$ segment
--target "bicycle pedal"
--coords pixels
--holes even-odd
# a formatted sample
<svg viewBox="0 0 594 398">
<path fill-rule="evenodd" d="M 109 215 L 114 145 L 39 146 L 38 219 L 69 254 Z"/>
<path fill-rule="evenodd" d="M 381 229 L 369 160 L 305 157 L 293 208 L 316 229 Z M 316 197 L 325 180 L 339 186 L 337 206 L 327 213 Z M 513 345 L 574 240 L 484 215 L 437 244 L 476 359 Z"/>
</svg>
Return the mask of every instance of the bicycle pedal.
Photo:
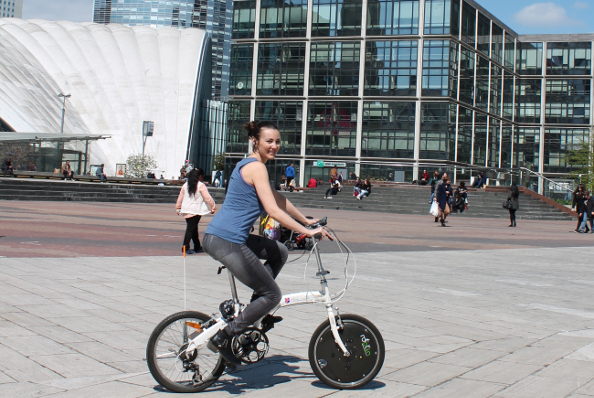
<svg viewBox="0 0 594 398">
<path fill-rule="evenodd" d="M 224 319 L 229 320 L 233 318 L 234 314 L 234 303 L 232 299 L 222 302 L 219 306 L 219 310 Z"/>
</svg>

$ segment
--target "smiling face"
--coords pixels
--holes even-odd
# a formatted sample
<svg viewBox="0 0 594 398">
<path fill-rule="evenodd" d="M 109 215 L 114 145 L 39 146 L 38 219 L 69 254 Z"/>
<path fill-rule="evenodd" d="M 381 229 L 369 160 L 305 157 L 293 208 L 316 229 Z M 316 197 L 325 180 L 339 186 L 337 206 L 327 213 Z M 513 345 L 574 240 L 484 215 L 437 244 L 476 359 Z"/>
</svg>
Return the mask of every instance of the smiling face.
<svg viewBox="0 0 594 398">
<path fill-rule="evenodd" d="M 254 149 L 254 153 L 259 157 L 262 162 L 266 163 L 266 161 L 274 159 L 277 153 L 280 148 L 281 141 L 280 137 L 280 133 L 278 130 L 270 128 L 262 128 L 260 131 L 260 136 L 258 140 L 254 137 L 252 137 L 252 142 Z"/>
</svg>

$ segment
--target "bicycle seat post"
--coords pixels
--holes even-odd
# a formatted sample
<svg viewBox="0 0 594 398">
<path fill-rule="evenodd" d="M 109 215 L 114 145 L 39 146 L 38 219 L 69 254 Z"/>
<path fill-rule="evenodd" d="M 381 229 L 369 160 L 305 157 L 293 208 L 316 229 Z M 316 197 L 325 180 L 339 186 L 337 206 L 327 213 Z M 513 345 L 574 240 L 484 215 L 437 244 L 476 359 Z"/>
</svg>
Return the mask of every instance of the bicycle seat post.
<svg viewBox="0 0 594 398">
<path fill-rule="evenodd" d="M 239 300 L 238 297 L 236 284 L 235 279 L 232 273 L 228 271 L 228 273 L 230 285 L 232 297 L 234 304 L 237 305 L 239 304 Z"/>
</svg>

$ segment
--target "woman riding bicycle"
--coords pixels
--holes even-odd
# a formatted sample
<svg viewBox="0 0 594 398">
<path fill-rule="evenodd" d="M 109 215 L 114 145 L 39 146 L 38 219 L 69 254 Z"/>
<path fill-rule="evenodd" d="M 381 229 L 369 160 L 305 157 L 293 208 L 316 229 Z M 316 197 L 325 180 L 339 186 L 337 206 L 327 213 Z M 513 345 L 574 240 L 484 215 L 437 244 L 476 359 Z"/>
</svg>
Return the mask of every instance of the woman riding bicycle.
<svg viewBox="0 0 594 398">
<path fill-rule="evenodd" d="M 233 353 L 231 343 L 233 336 L 242 332 L 259 319 L 269 313 L 281 300 L 282 294 L 275 280 L 286 261 L 288 256 L 288 250 L 282 243 L 259 236 L 250 234 L 253 224 L 264 211 L 285 227 L 311 237 L 320 232 L 324 237 L 329 235 L 323 228 L 308 229 L 303 226 L 315 224 L 318 220 L 308 219 L 300 212 L 282 195 L 271 189 L 268 172 L 265 165 L 270 160 L 274 159 L 280 147 L 280 134 L 277 126 L 271 122 L 265 121 L 258 123 L 253 121 L 244 125 L 253 146 L 253 153 L 247 158 L 240 161 L 236 166 L 229 180 L 227 195 L 221 209 L 211 221 L 205 233 L 202 245 L 204 249 L 211 257 L 225 265 L 231 274 L 254 291 L 249 305 L 222 330 L 217 333 L 211 340 L 225 360 L 239 365 L 240 361 Z M 264 264 L 259 259 L 267 260 Z"/>
</svg>

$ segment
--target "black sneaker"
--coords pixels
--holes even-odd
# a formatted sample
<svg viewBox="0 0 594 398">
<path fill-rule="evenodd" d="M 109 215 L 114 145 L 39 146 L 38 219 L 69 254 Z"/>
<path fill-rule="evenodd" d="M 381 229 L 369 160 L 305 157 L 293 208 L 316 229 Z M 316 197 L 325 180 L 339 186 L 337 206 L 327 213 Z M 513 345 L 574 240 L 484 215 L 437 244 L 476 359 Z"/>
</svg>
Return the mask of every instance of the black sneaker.
<svg viewBox="0 0 594 398">
<path fill-rule="evenodd" d="M 232 350 L 232 336 L 229 336 L 224 330 L 220 330 L 217 334 L 210 339 L 211 343 L 217 348 L 219 352 L 227 362 L 233 364 L 238 365 L 242 363 L 234 354 Z"/>
</svg>

